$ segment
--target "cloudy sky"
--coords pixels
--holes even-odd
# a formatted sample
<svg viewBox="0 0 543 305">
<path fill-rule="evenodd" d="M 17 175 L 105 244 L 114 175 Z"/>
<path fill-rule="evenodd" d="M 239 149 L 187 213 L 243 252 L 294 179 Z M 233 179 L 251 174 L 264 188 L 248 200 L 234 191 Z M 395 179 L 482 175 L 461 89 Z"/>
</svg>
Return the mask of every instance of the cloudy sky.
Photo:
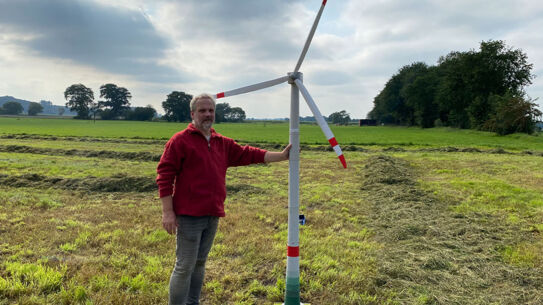
<svg viewBox="0 0 543 305">
<path fill-rule="evenodd" d="M 161 103 L 171 91 L 182 91 L 194 95 L 202 92 L 215 93 L 283 76 L 293 70 L 322 0 L 116 0 L 0 0 L 0 96 L 7 95 L 32 101 L 49 100 L 58 105 L 65 103 L 63 91 L 72 84 L 81 83 L 93 89 L 97 100 L 101 84 L 113 83 L 128 89 L 133 95 L 131 105 L 138 106 L 152 105 L 162 113 Z M 527 91 L 532 98 L 543 97 L 543 3 L 538 0 L 457 0 L 453 1 L 409 0 L 329 0 L 302 68 L 305 84 L 324 115 L 344 109 L 355 118 L 364 118 L 373 106 L 373 99 L 383 87 L 386 81 L 404 65 L 419 61 L 435 66 L 439 57 L 450 52 L 477 49 L 481 41 L 504 40 L 509 46 L 526 51 L 536 77 Z M 289 117 L 290 90 L 287 83 L 261 91 L 220 100 L 244 108 L 248 117 L 263 118 Z M 310 115 L 309 109 L 302 104 L 301 115 Z"/>
</svg>

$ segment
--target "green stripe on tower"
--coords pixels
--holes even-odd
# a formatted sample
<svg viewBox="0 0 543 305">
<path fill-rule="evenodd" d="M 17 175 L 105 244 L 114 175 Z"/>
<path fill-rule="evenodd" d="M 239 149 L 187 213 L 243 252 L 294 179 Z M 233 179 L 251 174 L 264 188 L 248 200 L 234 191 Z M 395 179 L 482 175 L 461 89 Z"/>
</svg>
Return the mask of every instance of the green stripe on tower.
<svg viewBox="0 0 543 305">
<path fill-rule="evenodd" d="M 300 284 L 299 277 L 287 277 L 286 280 L 285 301 L 284 305 L 300 305 Z"/>
<path fill-rule="evenodd" d="M 300 298 L 298 297 L 293 297 L 291 298 L 287 297 L 286 296 L 284 305 L 300 305 Z"/>
</svg>

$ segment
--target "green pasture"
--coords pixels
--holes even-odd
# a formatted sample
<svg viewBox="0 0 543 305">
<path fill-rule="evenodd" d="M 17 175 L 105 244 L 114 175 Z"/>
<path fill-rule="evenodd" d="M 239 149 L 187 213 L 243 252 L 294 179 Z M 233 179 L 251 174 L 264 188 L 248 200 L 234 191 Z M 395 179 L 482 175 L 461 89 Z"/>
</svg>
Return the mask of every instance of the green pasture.
<svg viewBox="0 0 543 305">
<path fill-rule="evenodd" d="M 496 154 L 484 152 L 428 152 L 416 148 L 449 147 L 503 148 L 509 151 L 543 151 L 541 137 L 522 135 L 499 137 L 489 133 L 450 129 L 332 126 L 340 143 L 373 148 L 363 151 L 345 151 L 349 168 L 343 169 L 333 152 L 302 150 L 300 170 L 300 213 L 306 215 L 307 223 L 300 227 L 301 283 L 302 302 L 314 304 L 354 305 L 507 304 L 539 304 L 543 297 L 543 157 L 538 154 Z M 91 122 L 66 119 L 22 119 L 0 118 L 0 147 L 21 146 L 45 150 L 40 153 L 0 151 L 0 305 L 30 304 L 167 304 L 169 276 L 174 263 L 175 239 L 161 228 L 161 208 L 157 193 L 141 186 L 155 178 L 156 162 L 120 158 L 123 153 L 143 152 L 160 154 L 164 140 L 186 124 L 103 121 Z M 227 173 L 226 217 L 222 219 L 208 262 L 201 305 L 269 305 L 283 301 L 287 238 L 288 162 L 232 168 Z M 217 131 L 241 141 L 286 144 L 288 133 L 287 123 L 216 124 Z M 302 136 L 308 144 L 326 144 L 317 125 L 302 125 Z M 113 152 L 92 157 L 60 154 L 71 150 Z M 112 191 L 107 182 L 126 184 L 122 191 Z M 402 146 L 407 151 L 385 152 L 389 146 Z M 44 137 L 14 137 L 24 134 Z M 69 188 L 76 181 L 79 187 Z"/>
<path fill-rule="evenodd" d="M 136 176 L 145 176 L 152 177 L 156 176 L 156 162 L 124 161 L 119 163 L 119 160 L 111 159 L 88 158 L 73 156 L 62 156 L 15 153 L 4 153 L 0 152 L 0 172 L 4 174 L 14 175 L 19 174 L 35 174 L 58 177 L 69 178 L 81 178 L 89 176 L 98 177 L 111 176 L 117 174 Z"/>
<path fill-rule="evenodd" d="M 369 127 L 347 126 L 330 126 L 340 145 L 381 146 L 427 147 L 447 147 L 500 148 L 517 151 L 528 150 L 543 151 L 543 137 L 523 134 L 515 134 L 507 136 L 498 136 L 492 133 L 469 130 L 462 130 L 446 128 L 436 128 L 428 129 L 397 127 Z M 89 121 L 65 119 L 17 118 L 0 117 L 0 136 L 21 134 L 44 135 L 64 137 L 68 136 L 102 138 L 131 138 L 168 140 L 174 133 L 185 128 L 188 123 L 146 122 L 112 121 Z M 244 143 L 279 143 L 284 144 L 288 142 L 288 123 L 254 122 L 250 123 L 230 123 L 216 124 L 215 128 L 220 133 Z M 314 124 L 301 124 L 301 144 L 315 144 L 326 145 L 327 142 L 318 126 Z"/>
</svg>

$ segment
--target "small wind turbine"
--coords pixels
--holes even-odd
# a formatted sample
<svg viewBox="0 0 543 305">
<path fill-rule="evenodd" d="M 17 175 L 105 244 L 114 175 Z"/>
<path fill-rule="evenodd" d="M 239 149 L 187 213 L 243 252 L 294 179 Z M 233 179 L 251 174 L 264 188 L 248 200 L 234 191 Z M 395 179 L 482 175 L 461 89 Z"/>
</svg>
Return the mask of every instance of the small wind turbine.
<svg viewBox="0 0 543 305">
<path fill-rule="evenodd" d="M 216 99 L 242 94 L 262 89 L 280 84 L 288 81 L 291 87 L 290 129 L 289 131 L 291 148 L 289 159 L 289 192 L 288 235 L 287 262 L 286 276 L 285 305 L 300 305 L 299 252 L 299 165 L 300 157 L 299 124 L 299 91 L 306 101 L 316 120 L 333 149 L 336 153 L 344 168 L 347 168 L 346 162 L 341 149 L 333 134 L 311 96 L 303 84 L 303 75 L 299 70 L 309 47 L 319 21 L 327 1 L 323 0 L 322 4 L 310 31 L 300 56 L 293 72 L 287 73 L 287 75 L 279 78 L 220 93 L 215 95 Z"/>
</svg>

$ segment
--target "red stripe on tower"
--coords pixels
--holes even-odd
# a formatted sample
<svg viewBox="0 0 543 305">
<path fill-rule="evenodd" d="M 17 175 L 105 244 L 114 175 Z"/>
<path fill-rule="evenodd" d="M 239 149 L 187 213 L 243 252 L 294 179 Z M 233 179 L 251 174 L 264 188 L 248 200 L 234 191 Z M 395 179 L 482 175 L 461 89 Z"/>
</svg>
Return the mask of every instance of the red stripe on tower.
<svg viewBox="0 0 543 305">
<path fill-rule="evenodd" d="M 338 143 L 336 139 L 334 138 L 336 137 L 333 137 L 328 140 L 331 146 L 333 147 L 337 145 L 338 145 Z"/>
<path fill-rule="evenodd" d="M 224 92 L 219 93 L 217 95 L 217 99 L 222 98 L 226 97 L 225 96 Z"/>
<path fill-rule="evenodd" d="M 299 247 L 292 247 L 288 246 L 287 255 L 289 257 L 299 257 Z"/>
<path fill-rule="evenodd" d="M 323 0 L 323 1 L 322 5 L 326 5 L 327 0 Z"/>
</svg>

